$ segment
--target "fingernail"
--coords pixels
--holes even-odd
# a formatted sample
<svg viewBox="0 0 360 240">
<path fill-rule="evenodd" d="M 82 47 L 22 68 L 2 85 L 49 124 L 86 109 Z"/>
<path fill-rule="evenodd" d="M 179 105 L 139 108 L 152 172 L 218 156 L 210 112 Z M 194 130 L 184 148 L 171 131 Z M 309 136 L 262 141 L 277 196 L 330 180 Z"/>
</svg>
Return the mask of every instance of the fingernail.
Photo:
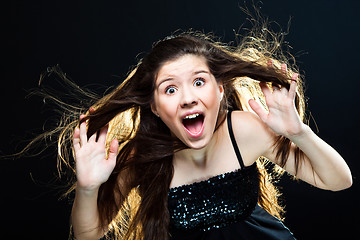
<svg viewBox="0 0 360 240">
<path fill-rule="evenodd" d="M 297 80 L 298 78 L 298 74 L 296 73 L 294 73 L 292 78 L 293 80 Z"/>
</svg>

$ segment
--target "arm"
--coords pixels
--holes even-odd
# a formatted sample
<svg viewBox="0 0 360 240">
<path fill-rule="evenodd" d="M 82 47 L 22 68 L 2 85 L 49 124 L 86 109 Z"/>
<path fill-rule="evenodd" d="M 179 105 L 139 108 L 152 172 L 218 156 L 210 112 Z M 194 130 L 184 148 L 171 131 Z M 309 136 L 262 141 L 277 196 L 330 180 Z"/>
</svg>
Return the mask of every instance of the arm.
<svg viewBox="0 0 360 240">
<path fill-rule="evenodd" d="M 97 134 L 95 134 L 88 139 L 87 140 L 86 128 L 86 124 L 84 121 L 80 126 L 81 127 L 75 129 L 73 142 L 76 162 L 76 170 L 77 182 L 75 198 L 72 210 L 72 221 L 74 236 L 77 240 L 86 239 L 99 239 L 107 230 L 100 223 L 100 219 L 97 205 L 98 191 L 101 184 L 107 181 L 116 164 L 116 158 L 118 150 L 118 143 L 115 138 L 111 143 L 108 158 L 106 158 L 106 152 L 105 148 L 107 132 L 107 127 L 102 128 L 97 139 Z"/>
<path fill-rule="evenodd" d="M 293 142 L 291 154 L 284 168 L 291 174 L 295 174 L 295 165 L 294 150 L 296 145 L 305 153 L 305 159 L 300 165 L 296 176 L 301 179 L 317 187 L 334 191 L 349 188 L 352 184 L 352 178 L 350 170 L 344 160 L 334 149 L 321 139 L 306 125 L 301 120 L 297 112 L 294 104 L 294 100 L 296 92 L 296 80 L 297 76 L 295 73 L 289 91 L 285 88 L 272 90 L 265 84 L 260 84 L 265 97 L 269 112 L 267 112 L 258 104 L 254 100 L 250 100 L 249 104 L 262 121 L 257 120 L 257 125 L 263 125 L 257 128 L 259 133 L 257 139 L 260 142 L 261 155 L 273 160 L 275 159 L 275 153 L 273 148 L 274 138 L 279 135 L 285 136 Z M 279 163 L 275 160 L 274 162 Z"/>
<path fill-rule="evenodd" d="M 92 191 L 90 190 L 83 190 L 77 189 L 75 194 L 75 198 L 72 209 L 71 221 L 73 226 L 74 237 L 79 240 L 82 239 L 98 239 L 105 234 L 105 230 L 100 228 L 100 224 L 97 203 L 98 189 Z"/>
<path fill-rule="evenodd" d="M 335 191 L 344 189 L 350 187 L 352 184 L 352 176 L 350 170 L 345 161 L 338 152 L 315 134 L 309 127 L 305 125 L 303 130 L 297 135 L 288 138 L 305 153 L 305 160 L 297 174 L 299 178 L 305 179 L 309 182 L 312 178 L 312 184 L 320 188 Z M 295 174 L 295 165 L 293 159 L 286 164 L 285 169 L 291 173 Z"/>
</svg>

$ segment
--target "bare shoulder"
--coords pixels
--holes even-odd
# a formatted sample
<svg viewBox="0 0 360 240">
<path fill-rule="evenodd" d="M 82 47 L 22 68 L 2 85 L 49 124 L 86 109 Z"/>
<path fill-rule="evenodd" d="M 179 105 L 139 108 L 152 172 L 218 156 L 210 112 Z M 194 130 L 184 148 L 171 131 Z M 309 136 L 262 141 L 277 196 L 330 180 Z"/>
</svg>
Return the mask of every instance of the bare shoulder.
<svg viewBox="0 0 360 240">
<path fill-rule="evenodd" d="M 242 153 L 245 162 L 249 162 L 250 163 L 255 160 L 262 155 L 271 148 L 274 140 L 275 134 L 261 120 L 257 115 L 251 112 L 241 111 L 233 111 L 231 118 L 232 122 L 232 126 L 234 133 L 235 138 Z"/>
<path fill-rule="evenodd" d="M 233 111 L 232 114 L 232 125 L 236 138 L 241 138 L 241 136 L 236 136 L 241 134 L 237 134 L 237 133 L 241 133 L 242 137 L 266 137 L 266 135 L 272 135 L 272 131 L 266 126 L 257 115 L 251 112 L 243 111 Z"/>
</svg>

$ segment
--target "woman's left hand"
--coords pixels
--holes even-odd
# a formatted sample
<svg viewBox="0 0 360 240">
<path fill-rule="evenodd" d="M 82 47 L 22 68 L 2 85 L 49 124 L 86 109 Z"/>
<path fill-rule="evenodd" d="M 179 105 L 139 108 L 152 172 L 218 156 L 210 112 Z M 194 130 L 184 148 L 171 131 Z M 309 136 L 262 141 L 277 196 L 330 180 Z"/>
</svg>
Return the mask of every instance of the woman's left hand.
<svg viewBox="0 0 360 240">
<path fill-rule="evenodd" d="M 252 99 L 249 100 L 249 105 L 253 110 L 267 126 L 273 130 L 276 134 L 284 136 L 288 138 L 301 134 L 304 128 L 304 124 L 301 120 L 295 106 L 295 101 L 294 101 L 296 94 L 298 73 L 294 73 L 292 76 L 292 80 L 288 91 L 284 86 L 280 89 L 274 86 L 273 87 L 273 92 L 266 83 L 260 83 L 260 86 L 265 97 L 266 102 L 269 112 L 268 112 L 258 103 Z M 281 68 L 283 73 L 286 74 L 287 70 L 286 68 L 286 64 L 282 64 Z"/>
</svg>

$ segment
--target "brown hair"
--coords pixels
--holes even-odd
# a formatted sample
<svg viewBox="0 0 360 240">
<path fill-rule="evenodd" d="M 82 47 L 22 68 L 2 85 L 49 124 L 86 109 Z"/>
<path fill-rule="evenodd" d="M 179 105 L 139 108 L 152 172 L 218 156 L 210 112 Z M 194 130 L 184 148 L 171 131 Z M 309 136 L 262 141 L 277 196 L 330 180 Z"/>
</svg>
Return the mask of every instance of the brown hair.
<svg viewBox="0 0 360 240">
<path fill-rule="evenodd" d="M 216 41 L 208 35 L 194 32 L 187 32 L 168 37 L 156 43 L 151 50 L 121 84 L 109 94 L 99 100 L 92 106 L 94 111 L 88 112 L 82 121 L 88 121 L 88 133 L 89 137 L 109 123 L 109 132 L 107 143 L 116 137 L 119 141 L 120 149 L 115 168 L 108 180 L 100 187 L 98 199 L 98 207 L 102 227 L 109 226 L 110 230 L 108 236 L 112 235 L 117 239 L 169 239 L 168 230 L 170 218 L 167 206 L 167 198 L 170 185 L 173 175 L 172 159 L 174 152 L 186 148 L 182 142 L 172 137 L 168 128 L 151 110 L 156 74 L 165 62 L 170 61 L 187 54 L 191 54 L 205 57 L 209 68 L 217 81 L 222 81 L 224 88 L 224 96 L 219 112 L 217 128 L 223 123 L 228 109 L 248 111 L 247 101 L 250 97 L 264 104 L 264 99 L 259 88 L 259 82 L 266 82 L 273 85 L 289 88 L 291 69 L 287 76 L 280 72 L 280 62 L 284 61 L 277 56 L 277 49 L 264 48 L 264 39 L 252 36 L 245 38 L 239 46 L 231 47 Z M 274 216 L 281 218 L 283 209 L 278 202 L 279 193 L 272 183 L 271 176 L 265 168 L 267 160 L 259 157 L 257 164 L 260 171 L 260 185 L 259 204 Z M 64 164 L 70 168 L 75 176 L 74 163 L 71 159 L 72 150 L 69 145 L 75 126 L 80 122 L 74 119 L 70 122 L 64 121 L 58 141 L 60 163 L 59 168 Z M 290 152 L 291 141 L 281 136 L 273 143 L 277 158 L 281 161 L 283 167 Z M 298 80 L 298 89 L 295 104 L 301 118 L 304 118 L 304 101 L 301 78 Z M 296 161 L 297 167 L 301 158 L 301 151 L 296 149 Z M 273 61 L 274 68 L 266 65 L 269 59 Z M 76 182 L 69 191 L 76 189 Z"/>
</svg>

